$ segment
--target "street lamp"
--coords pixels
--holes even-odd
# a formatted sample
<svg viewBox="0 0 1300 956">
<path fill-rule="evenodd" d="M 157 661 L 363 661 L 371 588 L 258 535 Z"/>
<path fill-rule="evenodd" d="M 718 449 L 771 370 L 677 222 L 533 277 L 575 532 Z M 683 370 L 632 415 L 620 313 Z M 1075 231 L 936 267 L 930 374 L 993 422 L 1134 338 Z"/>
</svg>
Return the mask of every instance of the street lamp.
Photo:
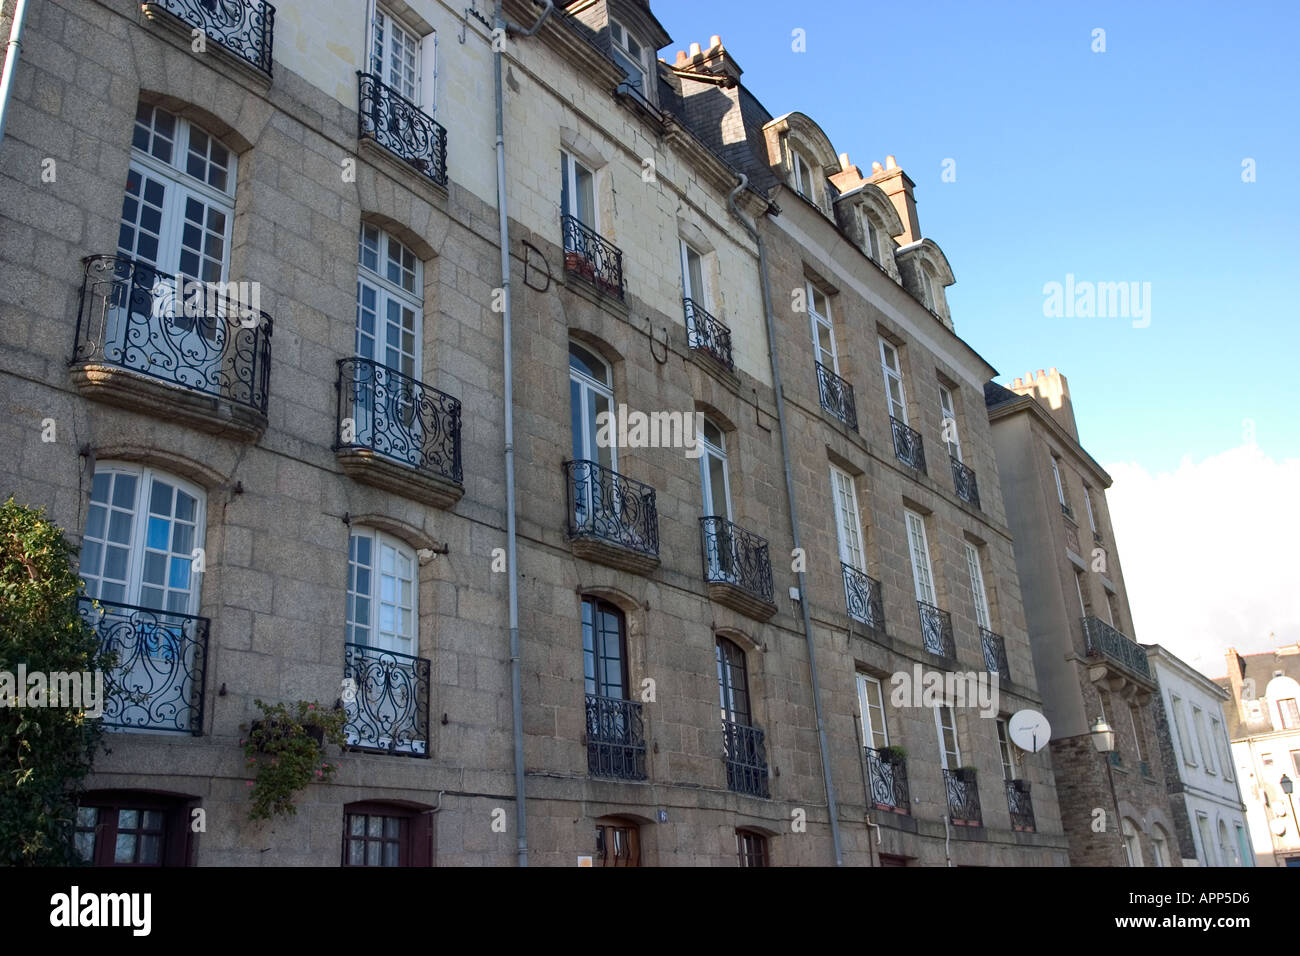
<svg viewBox="0 0 1300 956">
<path fill-rule="evenodd" d="M 1295 810 L 1292 794 L 1294 789 L 1294 782 L 1284 773 L 1281 778 L 1280 784 L 1283 791 L 1288 797 L 1289 804 L 1291 809 L 1292 831 L 1294 835 L 1300 836 L 1300 829 L 1297 825 Z"/>
<path fill-rule="evenodd" d="M 1122 831 L 1121 817 L 1118 806 L 1118 802 L 1114 787 L 1112 766 L 1110 756 L 1115 751 L 1115 732 L 1108 724 L 1103 716 L 1099 716 L 1092 724 L 1090 730 L 1092 742 L 1098 753 L 1103 755 L 1110 789 L 1115 810 L 1115 818 L 1116 826 L 1121 828 L 1121 840 L 1129 866 L 1134 864 Z"/>
</svg>

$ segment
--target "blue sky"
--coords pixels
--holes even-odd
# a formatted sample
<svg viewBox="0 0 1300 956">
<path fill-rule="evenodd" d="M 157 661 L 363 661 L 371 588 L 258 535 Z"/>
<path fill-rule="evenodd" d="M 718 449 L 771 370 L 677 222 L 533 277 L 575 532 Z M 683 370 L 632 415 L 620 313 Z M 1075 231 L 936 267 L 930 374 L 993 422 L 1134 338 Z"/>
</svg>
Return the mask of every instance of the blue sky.
<svg viewBox="0 0 1300 956">
<path fill-rule="evenodd" d="M 1232 6 L 1204 3 L 864 3 L 823 0 L 656 0 L 651 6 L 675 40 L 662 57 L 718 34 L 745 71 L 744 81 L 773 114 L 806 111 L 864 171 L 891 152 L 915 182 L 921 230 L 943 247 L 959 281 L 947 290 L 957 331 L 1000 371 L 1002 381 L 1055 364 L 1070 379 L 1082 440 L 1097 459 L 1165 471 L 1243 444 L 1243 419 L 1253 419 L 1259 450 L 1277 460 L 1300 456 L 1300 436 L 1287 395 L 1300 348 L 1294 293 L 1300 219 L 1300 69 L 1295 47 L 1300 4 Z M 1078 281 L 1151 283 L 1150 326 L 1138 329 L 1128 318 L 1045 318 L 1043 286 L 1069 273 Z M 956 182 L 941 181 L 944 160 L 955 159 Z M 1105 29 L 1105 52 L 1092 52 L 1094 28 Z M 1256 182 L 1242 182 L 1242 162 L 1254 159 Z M 805 30 L 807 51 L 792 51 L 794 29 Z"/>
</svg>

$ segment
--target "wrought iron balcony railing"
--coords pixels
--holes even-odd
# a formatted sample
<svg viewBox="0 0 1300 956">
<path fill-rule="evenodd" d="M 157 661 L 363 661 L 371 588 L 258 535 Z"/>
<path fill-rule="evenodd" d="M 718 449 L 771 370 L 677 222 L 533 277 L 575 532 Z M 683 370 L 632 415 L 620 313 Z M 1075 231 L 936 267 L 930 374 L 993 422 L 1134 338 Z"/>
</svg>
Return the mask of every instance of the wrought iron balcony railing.
<svg viewBox="0 0 1300 956">
<path fill-rule="evenodd" d="M 926 602 L 917 600 L 924 647 L 927 651 L 948 659 L 956 659 L 955 642 L 950 613 Z"/>
<path fill-rule="evenodd" d="M 1022 780 L 1007 780 L 1005 784 L 1009 810 L 1013 830 L 1033 832 L 1036 828 L 1033 808 L 1030 793 L 1029 782 Z"/>
<path fill-rule="evenodd" d="M 1073 521 L 1074 519 L 1074 513 L 1072 507 L 1068 504 L 1062 501 L 1060 504 L 1061 511 L 1063 515 Z"/>
<path fill-rule="evenodd" d="M 562 215 L 563 246 L 565 257 L 565 268 L 568 273 L 582 277 L 603 293 L 614 296 L 621 300 L 625 297 L 622 261 L 622 251 L 572 215 Z"/>
<path fill-rule="evenodd" d="M 205 676 L 210 622 L 207 618 L 82 597 L 79 601 L 79 616 L 97 631 L 103 650 L 116 656 L 116 665 L 104 676 L 103 725 L 132 730 L 179 732 L 201 735 L 204 710 Z"/>
<path fill-rule="evenodd" d="M 86 257 L 71 365 L 111 365 L 247 407 L 265 416 L 269 395 L 271 317 L 252 308 L 241 290 L 249 288 L 245 283 L 199 283 L 189 278 L 167 275 L 148 264 L 120 255 L 98 255 Z"/>
<path fill-rule="evenodd" d="M 447 186 L 447 132 L 445 128 L 399 93 L 371 74 L 358 71 L 359 94 L 358 139 L 371 139 L 442 187 Z"/>
<path fill-rule="evenodd" d="M 818 361 L 816 369 L 821 407 L 856 431 L 858 427 L 853 386 Z"/>
<path fill-rule="evenodd" d="M 728 789 L 734 792 L 764 798 L 769 797 L 768 778 L 768 769 L 765 751 L 765 732 L 756 727 L 723 720 L 724 756 L 726 762 Z"/>
<path fill-rule="evenodd" d="M 1149 661 L 1143 648 L 1109 624 L 1095 617 L 1083 617 L 1082 622 L 1089 654 L 1109 658 L 1146 677 L 1151 678 Z"/>
<path fill-rule="evenodd" d="M 148 14 L 150 8 L 159 8 L 195 28 L 269 77 L 272 73 L 273 32 L 275 8 L 263 0 L 146 0 L 142 5 Z"/>
<path fill-rule="evenodd" d="M 350 684 L 345 685 L 343 699 L 347 720 L 345 731 L 348 746 L 358 750 L 429 758 L 429 713 L 431 660 L 355 643 L 345 643 L 344 677 Z"/>
<path fill-rule="evenodd" d="M 890 420 L 894 446 L 897 458 L 905 464 L 923 473 L 927 471 L 922 435 L 902 421 L 891 416 Z"/>
<path fill-rule="evenodd" d="M 592 775 L 628 780 L 646 780 L 646 750 L 640 702 L 588 694 L 585 698 L 586 714 L 586 738 L 589 771 Z"/>
<path fill-rule="evenodd" d="M 655 490 L 647 485 L 621 475 L 594 462 L 582 460 L 565 461 L 568 508 L 568 534 L 570 538 L 596 538 L 648 556 L 658 556 L 659 543 Z"/>
<path fill-rule="evenodd" d="M 953 770 L 944 769 L 943 773 L 950 819 L 954 825 L 973 826 L 977 827 L 982 826 L 982 813 L 975 771 L 969 768 L 960 768 Z"/>
<path fill-rule="evenodd" d="M 768 543 L 765 539 L 749 532 L 720 516 L 700 518 L 703 553 L 703 569 L 706 582 L 732 584 L 762 601 L 772 603 L 774 597 L 773 578 Z"/>
<path fill-rule="evenodd" d="M 705 352 L 728 369 L 734 369 L 730 331 L 727 326 L 718 320 L 691 298 L 685 298 L 683 302 L 688 335 L 689 348 Z"/>
<path fill-rule="evenodd" d="M 373 360 L 358 357 L 339 360 L 337 425 L 338 429 L 335 450 L 350 449 L 366 450 L 456 484 L 462 483 L 463 475 L 461 452 L 461 404 L 457 399 Z"/>
<path fill-rule="evenodd" d="M 880 582 L 849 564 L 841 562 L 844 581 L 846 605 L 847 611 L 851 618 L 881 632 L 885 631 L 885 622 Z"/>
<path fill-rule="evenodd" d="M 895 751 L 865 747 L 868 769 L 868 776 L 872 800 L 876 807 L 910 815 L 910 793 L 905 759 Z"/>
<path fill-rule="evenodd" d="M 1002 681 L 1010 681 L 1009 663 L 1005 647 L 1005 640 L 1001 635 L 981 626 L 980 629 L 981 641 L 987 673 L 997 673 Z"/>
<path fill-rule="evenodd" d="M 977 508 L 980 508 L 980 500 L 975 471 L 964 464 L 954 456 L 950 456 L 955 490 L 958 497 Z"/>
</svg>

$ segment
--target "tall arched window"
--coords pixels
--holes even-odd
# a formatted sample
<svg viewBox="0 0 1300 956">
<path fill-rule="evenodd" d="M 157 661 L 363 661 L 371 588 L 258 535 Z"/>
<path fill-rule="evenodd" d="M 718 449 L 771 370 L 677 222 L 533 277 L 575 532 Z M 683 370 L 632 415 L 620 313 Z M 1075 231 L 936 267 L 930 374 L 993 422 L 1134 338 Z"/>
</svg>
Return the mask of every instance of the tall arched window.
<svg viewBox="0 0 1300 956">
<path fill-rule="evenodd" d="M 415 379 L 421 378 L 422 300 L 423 291 L 422 262 L 416 254 L 398 240 L 373 224 L 363 222 L 360 227 L 358 258 L 356 353 L 358 357 L 369 359 Z"/>
<path fill-rule="evenodd" d="M 593 597 L 584 597 L 582 603 L 583 661 L 585 695 L 586 739 L 589 772 L 595 776 L 634 780 L 646 779 L 646 749 L 640 701 L 630 699 L 625 620 L 621 611 L 609 602 Z"/>
<path fill-rule="evenodd" d="M 749 727 L 752 721 L 745 657 L 744 651 L 732 641 L 719 637 L 716 642 L 716 663 L 718 676 L 721 714 L 723 721 Z"/>
<path fill-rule="evenodd" d="M 1140 867 L 1144 866 L 1138 828 L 1132 820 L 1126 817 L 1121 820 L 1121 831 L 1127 860 L 1129 867 Z"/>
<path fill-rule="evenodd" d="M 575 461 L 590 461 L 610 469 L 616 469 L 617 463 L 616 441 L 611 440 L 597 442 L 597 434 L 599 427 L 597 419 L 601 413 L 610 413 L 613 403 L 613 390 L 612 375 L 609 366 L 591 351 L 576 343 L 570 343 L 569 355 L 572 434 L 572 456 Z"/>
<path fill-rule="evenodd" d="M 418 648 L 417 623 L 418 564 L 413 550 L 395 537 L 370 529 L 356 529 L 350 539 L 347 603 L 348 642 L 415 657 Z"/>
<path fill-rule="evenodd" d="M 625 625 L 623 613 L 609 602 L 589 597 L 582 601 L 584 671 L 585 690 L 587 694 L 620 700 L 625 699 L 628 685 Z"/>
</svg>

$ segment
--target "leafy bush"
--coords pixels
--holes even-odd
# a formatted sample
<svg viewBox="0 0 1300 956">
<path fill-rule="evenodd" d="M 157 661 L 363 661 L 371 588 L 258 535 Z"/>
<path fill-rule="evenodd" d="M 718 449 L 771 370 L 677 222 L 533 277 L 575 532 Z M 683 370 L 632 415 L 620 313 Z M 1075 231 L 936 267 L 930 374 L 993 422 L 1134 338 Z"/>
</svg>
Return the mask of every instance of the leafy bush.
<svg viewBox="0 0 1300 956">
<path fill-rule="evenodd" d="M 326 741 L 341 746 L 345 743 L 344 730 L 346 715 L 342 709 L 324 710 L 317 702 L 297 701 L 295 715 L 284 704 L 268 705 L 260 700 L 254 700 L 265 716 L 253 723 L 246 739 L 242 741 L 248 764 L 257 768 L 256 777 L 252 782 L 250 820 L 268 820 L 277 814 L 296 815 L 295 794 L 314 781 L 327 782 L 338 767 L 324 758 Z"/>
</svg>

